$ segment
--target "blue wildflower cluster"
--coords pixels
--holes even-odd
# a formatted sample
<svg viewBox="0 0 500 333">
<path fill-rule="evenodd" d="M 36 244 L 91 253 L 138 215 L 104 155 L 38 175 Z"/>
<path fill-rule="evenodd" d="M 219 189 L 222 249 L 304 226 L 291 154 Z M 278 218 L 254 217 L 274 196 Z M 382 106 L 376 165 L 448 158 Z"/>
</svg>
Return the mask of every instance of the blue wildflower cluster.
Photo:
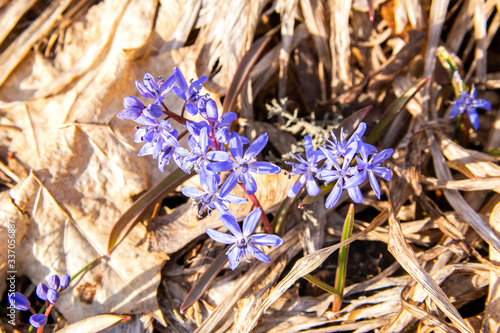
<svg viewBox="0 0 500 333">
<path fill-rule="evenodd" d="M 147 106 L 134 96 L 125 97 L 123 104 L 125 109 L 117 114 L 117 118 L 132 120 L 142 126 L 136 127 L 135 142 L 144 144 L 139 152 L 139 156 L 149 155 L 158 160 L 158 167 L 161 172 L 172 158 L 179 167 L 188 174 L 194 170 L 199 176 L 202 189 L 194 187 L 186 187 L 181 190 L 184 195 L 195 200 L 195 205 L 200 205 L 198 216 L 206 209 L 209 215 L 211 210 L 217 210 L 225 227 L 232 232 L 234 236 L 207 228 L 207 234 L 215 240 L 225 244 L 234 244 L 227 252 L 231 269 L 235 269 L 244 256 L 248 260 L 255 258 L 268 263 L 270 259 L 254 246 L 256 245 L 277 246 L 282 244 L 282 240 L 276 235 L 251 235 L 262 215 L 261 209 L 253 210 L 244 221 L 242 231 L 226 204 L 242 204 L 249 200 L 229 194 L 240 183 L 251 197 L 258 190 L 253 174 L 278 174 L 282 170 L 278 166 L 269 162 L 256 161 L 257 157 L 267 144 L 269 136 L 265 133 L 260 136 L 244 150 L 244 145 L 249 143 L 248 139 L 230 131 L 231 123 L 238 117 L 233 111 L 219 116 L 216 102 L 207 94 L 201 94 L 202 87 L 208 77 L 204 76 L 188 85 L 179 68 L 174 68 L 173 74 L 164 81 L 161 77 L 156 80 L 149 74 L 145 74 L 143 82 L 136 81 L 137 88 L 142 97 L 153 101 Z M 183 108 L 180 115 L 171 111 L 165 104 L 165 96 L 172 92 L 184 101 Z M 184 125 L 185 131 L 181 134 L 171 126 L 171 119 Z M 189 133 L 188 149 L 181 147 L 178 140 L 182 136 Z M 184 117 L 184 109 L 192 116 L 200 115 L 203 120 L 198 122 L 189 120 Z M 221 182 L 220 172 L 231 172 L 225 182 Z"/>
<path fill-rule="evenodd" d="M 304 140 L 306 159 L 297 154 L 291 154 L 299 163 L 285 162 L 293 166 L 290 175 L 301 175 L 298 181 L 287 192 L 288 197 L 295 197 L 305 184 L 307 192 L 310 196 L 318 195 L 321 191 L 315 179 L 323 181 L 327 184 L 336 182 L 324 205 L 329 209 L 333 208 L 340 198 L 342 191 L 346 190 L 353 201 L 357 203 L 364 203 L 364 198 L 359 187 L 368 177 L 372 188 L 379 199 L 381 194 L 377 176 L 388 181 L 393 177 L 389 168 L 381 166 L 382 162 L 391 157 L 394 149 L 386 149 L 380 152 L 373 146 L 363 142 L 362 137 L 366 129 L 366 124 L 362 122 L 348 140 L 342 129 L 339 140 L 331 131 L 332 140 L 325 139 L 325 144 L 318 151 L 313 150 L 311 136 L 305 135 Z"/>
<path fill-rule="evenodd" d="M 43 327 L 47 322 L 47 317 L 52 307 L 58 300 L 61 292 L 68 288 L 71 279 L 69 275 L 63 275 L 60 279 L 58 275 L 54 275 L 49 278 L 47 284 L 40 283 L 36 289 L 36 294 L 40 300 L 46 301 L 47 305 L 46 310 L 44 314 L 38 313 L 32 308 L 28 299 L 23 294 L 16 292 L 8 295 L 8 301 L 11 308 L 21 311 L 29 311 L 33 314 L 29 320 L 31 326 L 38 328 Z"/>
</svg>

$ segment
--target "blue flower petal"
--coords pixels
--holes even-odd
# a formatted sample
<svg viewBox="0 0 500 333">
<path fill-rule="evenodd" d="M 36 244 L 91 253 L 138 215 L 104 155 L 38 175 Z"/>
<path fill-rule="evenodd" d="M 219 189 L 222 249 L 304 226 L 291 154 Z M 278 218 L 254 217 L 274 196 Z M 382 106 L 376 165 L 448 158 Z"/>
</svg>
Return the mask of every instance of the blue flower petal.
<svg viewBox="0 0 500 333">
<path fill-rule="evenodd" d="M 233 236 L 229 234 L 220 232 L 210 228 L 206 228 L 206 231 L 207 235 L 215 241 L 219 243 L 228 244 L 233 244 L 235 243 L 237 239 Z"/>
<path fill-rule="evenodd" d="M 237 176 L 235 172 L 232 172 L 225 181 L 222 186 L 220 190 L 220 198 L 225 197 L 233 190 L 236 185 L 238 180 Z M 209 165 L 209 168 L 212 164 L 213 165 L 218 163 L 213 163 Z M 224 163 L 222 162 L 217 162 L 220 163 Z"/>
<path fill-rule="evenodd" d="M 265 234 L 255 234 L 250 237 L 250 241 L 254 244 L 265 246 L 279 246 L 283 244 L 283 240 L 279 237 L 277 235 Z"/>
<path fill-rule="evenodd" d="M 188 187 L 185 187 L 181 189 L 182 194 L 188 197 L 195 199 L 199 199 L 203 197 L 205 193 L 205 192 L 202 191 L 194 187 L 190 187 L 192 186 Z"/>
<path fill-rule="evenodd" d="M 281 168 L 274 164 L 269 162 L 261 161 L 255 161 L 248 164 L 248 167 L 251 172 L 261 174 L 268 175 L 273 174 L 277 174 L 281 172 Z"/>
<path fill-rule="evenodd" d="M 354 202 L 358 203 L 362 203 L 364 202 L 364 198 L 361 191 L 358 186 L 357 186 L 347 189 L 349 195 Z"/>
<path fill-rule="evenodd" d="M 253 177 L 250 173 L 246 172 L 241 175 L 241 179 L 244 186 L 248 194 L 252 195 L 253 194 L 257 191 L 257 185 L 254 178 Z"/>
<path fill-rule="evenodd" d="M 476 109 L 467 108 L 469 119 L 472 125 L 475 130 L 478 130 L 479 126 L 479 117 Z"/>
<path fill-rule="evenodd" d="M 218 120 L 218 115 L 217 106 L 214 100 L 213 99 L 209 99 L 207 102 L 206 107 L 207 115 L 208 119 L 214 122 Z"/>
<path fill-rule="evenodd" d="M 187 82 L 186 81 L 182 73 L 179 68 L 175 67 L 173 69 L 173 74 L 175 78 L 175 80 L 178 86 L 179 90 L 181 90 L 184 95 L 184 100 L 186 99 L 184 91 L 185 92 L 189 91 L 188 90 Z"/>
<path fill-rule="evenodd" d="M 242 250 L 234 246 L 229 250 L 230 251 L 226 254 L 228 255 L 229 266 L 231 269 L 232 270 L 236 269 L 239 264 L 241 260 L 242 254 Z"/>
<path fill-rule="evenodd" d="M 243 236 L 241 229 L 235 218 L 232 215 L 228 214 L 224 214 L 219 217 L 224 225 L 235 237 L 240 238 Z"/>
<path fill-rule="evenodd" d="M 240 137 L 237 133 L 233 132 L 232 131 L 231 136 L 229 143 L 230 149 L 231 154 L 236 161 L 238 161 L 242 159 L 243 155 L 243 144 Z"/>
<path fill-rule="evenodd" d="M 244 159 L 248 161 L 249 160 L 256 157 L 263 149 L 266 145 L 268 141 L 268 135 L 267 133 L 263 133 L 249 146 L 244 155 Z"/>
<path fill-rule="evenodd" d="M 333 208 L 340 198 L 343 189 L 342 178 L 338 180 L 330 194 L 327 198 L 325 205 L 326 208 L 329 209 Z"/>
<path fill-rule="evenodd" d="M 303 186 L 306 181 L 306 179 L 305 175 L 302 175 L 296 183 L 288 190 L 287 195 L 290 199 L 291 198 L 297 195 Z"/>
<path fill-rule="evenodd" d="M 267 256 L 260 250 L 254 245 L 251 242 L 250 244 L 249 242 L 248 247 L 254 257 L 259 260 L 263 262 L 268 263 L 270 262 L 270 258 Z"/>
<path fill-rule="evenodd" d="M 370 184 L 376 195 L 379 200 L 380 200 L 380 197 L 381 193 L 379 184 L 373 172 L 369 172 L 369 176 Z"/>
<path fill-rule="evenodd" d="M 259 221 L 262 214 L 262 210 L 259 208 L 254 210 L 244 219 L 243 226 L 243 236 L 246 237 L 250 236 L 252 234 L 256 227 L 258 222 Z"/>
<path fill-rule="evenodd" d="M 312 176 L 311 175 L 307 181 L 306 186 L 307 192 L 310 196 L 314 196 L 318 195 L 321 191 L 319 187 L 316 182 Z"/>
</svg>

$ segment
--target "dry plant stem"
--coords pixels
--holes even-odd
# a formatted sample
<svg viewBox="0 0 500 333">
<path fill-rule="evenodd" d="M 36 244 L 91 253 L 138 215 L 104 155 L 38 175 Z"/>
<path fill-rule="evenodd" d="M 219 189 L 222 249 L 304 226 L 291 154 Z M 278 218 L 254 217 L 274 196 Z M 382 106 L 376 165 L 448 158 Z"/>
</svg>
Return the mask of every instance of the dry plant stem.
<svg viewBox="0 0 500 333">
<path fill-rule="evenodd" d="M 250 195 L 246 190 L 246 189 L 242 183 L 238 183 L 240 186 L 245 192 L 249 198 L 252 203 L 257 207 L 261 207 L 262 213 L 261 218 L 265 229 L 268 234 L 273 234 L 273 231 L 270 225 L 270 223 L 264 210 L 264 209 L 257 199 L 254 194 Z"/>
<path fill-rule="evenodd" d="M 163 106 L 164 110 L 163 112 L 168 116 L 170 117 L 179 123 L 183 125 L 187 124 L 186 123 L 186 119 L 181 115 L 178 115 L 170 110 L 169 110 L 167 106 L 162 102 L 162 106 Z"/>
</svg>

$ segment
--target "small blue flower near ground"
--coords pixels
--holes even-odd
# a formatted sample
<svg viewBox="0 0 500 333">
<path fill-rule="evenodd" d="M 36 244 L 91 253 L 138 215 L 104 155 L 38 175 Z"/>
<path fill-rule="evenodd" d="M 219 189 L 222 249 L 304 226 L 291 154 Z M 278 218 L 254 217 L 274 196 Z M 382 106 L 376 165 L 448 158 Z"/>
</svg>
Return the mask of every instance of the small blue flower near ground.
<svg viewBox="0 0 500 333">
<path fill-rule="evenodd" d="M 258 137 L 248 148 L 243 155 L 243 143 L 240 136 L 233 131 L 229 142 L 230 150 L 233 160 L 229 160 L 222 162 L 216 162 L 207 166 L 207 169 L 212 172 L 220 172 L 234 170 L 226 180 L 221 188 L 221 195 L 225 196 L 233 190 L 238 181 L 242 182 L 249 195 L 254 194 L 257 190 L 257 185 L 251 173 L 264 174 L 278 174 L 282 169 L 271 162 L 255 161 L 256 157 L 266 145 L 268 140 L 268 135 L 265 133 Z"/>
<path fill-rule="evenodd" d="M 260 208 L 251 212 L 245 219 L 243 223 L 243 232 L 233 215 L 225 214 L 220 217 L 224 225 L 232 234 L 223 233 L 210 228 L 205 229 L 208 236 L 217 242 L 225 244 L 233 244 L 227 252 L 229 263 L 229 267 L 233 270 L 235 270 L 244 256 L 248 261 L 252 261 L 254 257 L 263 262 L 269 263 L 271 259 L 254 245 L 271 246 L 279 246 L 283 244 L 282 239 L 276 235 L 266 234 L 259 234 L 251 235 L 255 229 L 262 213 Z"/>
<path fill-rule="evenodd" d="M 314 151 L 311 137 L 307 134 L 304 138 L 304 144 L 306 156 L 306 160 L 297 154 L 289 153 L 300 163 L 284 162 L 292 166 L 291 175 L 302 175 L 296 183 L 288 190 L 287 195 L 288 197 L 292 197 L 296 196 L 304 185 L 306 184 L 307 193 L 311 196 L 318 195 L 321 191 L 314 178 L 313 175 L 319 171 L 318 166 L 318 162 L 324 159 L 325 155 L 321 150 L 317 151 Z"/>
<path fill-rule="evenodd" d="M 136 82 L 136 86 L 142 96 L 149 99 L 154 99 L 154 104 L 160 105 L 164 99 L 163 95 L 169 92 L 173 88 L 175 81 L 174 77 L 172 76 L 164 82 L 160 77 L 157 82 L 151 74 L 147 73 L 144 75 L 143 84 L 138 79 Z"/>
<path fill-rule="evenodd" d="M 491 112 L 492 107 L 490 102 L 486 100 L 477 98 L 477 91 L 473 83 L 470 93 L 465 91 L 460 94 L 456 101 L 452 102 L 453 106 L 450 114 L 451 118 L 455 118 L 462 113 L 467 112 L 470 122 L 476 131 L 479 127 L 479 119 L 477 111 L 477 107 Z"/>
<path fill-rule="evenodd" d="M 203 76 L 196 80 L 191 82 L 189 87 L 181 71 L 176 67 L 174 67 L 173 72 L 173 76 L 178 87 L 173 87 L 173 91 L 175 95 L 185 101 L 185 108 L 192 116 L 198 114 L 198 102 L 202 97 L 199 95 L 203 85 L 207 79 L 207 76 Z"/>
<path fill-rule="evenodd" d="M 332 170 L 328 169 L 323 169 L 317 173 L 317 178 L 326 182 L 327 184 L 333 181 L 337 181 L 326 201 L 325 206 L 327 209 L 331 209 L 337 203 L 340 198 L 341 194 L 344 189 L 348 190 L 349 195 L 354 202 L 359 203 L 365 202 L 359 186 L 367 176 L 359 172 L 357 168 L 350 165 L 358 148 L 358 142 L 354 140 L 347 146 L 342 166 L 339 165 L 337 161 L 337 157 L 331 153 L 328 149 L 321 147 L 333 168 Z"/>
<path fill-rule="evenodd" d="M 200 181 L 203 191 L 193 187 L 188 187 L 182 188 L 181 192 L 186 196 L 198 201 L 192 206 L 195 206 L 202 202 L 202 204 L 197 215 L 200 216 L 204 208 L 208 207 L 208 213 L 212 210 L 217 209 L 221 215 L 230 213 L 228 207 L 223 203 L 225 202 L 237 204 L 242 204 L 247 202 L 248 200 L 230 194 L 222 195 L 219 191 L 220 175 L 214 173 L 203 171 L 199 173 L 200 177 Z"/>
<path fill-rule="evenodd" d="M 372 155 L 370 159 L 366 151 L 362 150 L 361 153 L 361 158 L 356 157 L 358 163 L 357 167 L 360 172 L 365 175 L 368 174 L 371 186 L 375 193 L 378 199 L 380 200 L 380 187 L 377 180 L 375 176 L 377 176 L 385 180 L 389 181 L 392 177 L 391 170 L 387 167 L 383 167 L 379 165 L 391 156 L 395 151 L 391 148 L 382 151 L 378 153 Z"/>
</svg>

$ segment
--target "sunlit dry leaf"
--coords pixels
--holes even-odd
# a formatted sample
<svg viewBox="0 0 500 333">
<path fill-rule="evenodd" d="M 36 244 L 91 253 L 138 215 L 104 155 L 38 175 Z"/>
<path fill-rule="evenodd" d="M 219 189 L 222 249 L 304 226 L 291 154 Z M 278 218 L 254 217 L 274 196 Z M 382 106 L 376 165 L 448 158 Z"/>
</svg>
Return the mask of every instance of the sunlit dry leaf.
<svg viewBox="0 0 500 333">
<path fill-rule="evenodd" d="M 492 271 L 490 274 L 490 282 L 488 298 L 486 302 L 484 318 L 481 329 L 481 332 L 488 333 L 498 332 L 500 329 L 500 277 Z M 497 204 L 490 215 L 490 224 L 497 234 L 498 236 L 500 233 L 500 204 Z M 493 246 L 490 246 L 490 259 L 494 262 L 500 262 L 500 251 L 496 250 Z"/>
</svg>

